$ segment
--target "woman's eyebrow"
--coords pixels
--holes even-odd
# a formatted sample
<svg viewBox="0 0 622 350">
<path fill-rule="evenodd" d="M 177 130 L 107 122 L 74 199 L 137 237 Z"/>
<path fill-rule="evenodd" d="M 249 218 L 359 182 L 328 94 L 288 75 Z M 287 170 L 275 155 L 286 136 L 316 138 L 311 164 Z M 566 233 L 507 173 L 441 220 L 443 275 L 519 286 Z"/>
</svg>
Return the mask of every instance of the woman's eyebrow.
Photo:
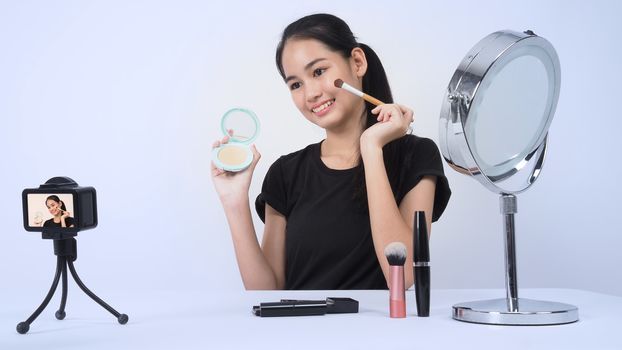
<svg viewBox="0 0 622 350">
<path fill-rule="evenodd" d="M 311 61 L 305 65 L 304 70 L 309 70 L 312 66 L 318 62 L 325 60 L 327 59 L 325 58 L 318 58 Z M 294 75 L 286 77 L 285 81 L 286 83 L 293 79 L 298 78 Z"/>
</svg>

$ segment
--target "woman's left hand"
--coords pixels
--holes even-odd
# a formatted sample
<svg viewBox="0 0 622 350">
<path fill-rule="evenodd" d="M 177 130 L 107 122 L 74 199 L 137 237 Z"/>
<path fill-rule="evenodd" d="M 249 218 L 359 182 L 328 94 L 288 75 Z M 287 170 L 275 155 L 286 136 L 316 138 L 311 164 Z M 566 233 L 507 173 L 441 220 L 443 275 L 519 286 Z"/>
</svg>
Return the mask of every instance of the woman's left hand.
<svg viewBox="0 0 622 350">
<path fill-rule="evenodd" d="M 372 110 L 372 114 L 377 115 L 378 123 L 365 130 L 361 136 L 361 148 L 374 147 L 381 148 L 388 143 L 408 133 L 410 124 L 414 121 L 414 115 L 412 109 L 402 105 L 396 104 L 384 104 L 378 106 Z"/>
<path fill-rule="evenodd" d="M 61 217 L 63 219 L 65 219 L 70 216 L 70 213 L 67 211 L 63 211 L 63 213 Z"/>
</svg>

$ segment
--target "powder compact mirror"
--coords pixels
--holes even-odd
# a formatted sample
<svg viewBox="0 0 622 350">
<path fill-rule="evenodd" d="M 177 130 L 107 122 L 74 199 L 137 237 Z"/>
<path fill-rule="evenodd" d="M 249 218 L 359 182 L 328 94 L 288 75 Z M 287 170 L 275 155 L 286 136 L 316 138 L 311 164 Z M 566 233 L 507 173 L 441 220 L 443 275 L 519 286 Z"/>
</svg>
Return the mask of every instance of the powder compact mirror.
<svg viewBox="0 0 622 350">
<path fill-rule="evenodd" d="M 255 113 L 248 109 L 242 108 L 233 108 L 226 112 L 221 119 L 221 130 L 224 135 L 230 135 L 229 142 L 218 147 L 212 151 L 212 159 L 216 167 L 231 172 L 238 172 L 244 170 L 252 163 L 253 155 L 250 146 L 259 134 L 260 125 L 257 117 Z"/>
</svg>

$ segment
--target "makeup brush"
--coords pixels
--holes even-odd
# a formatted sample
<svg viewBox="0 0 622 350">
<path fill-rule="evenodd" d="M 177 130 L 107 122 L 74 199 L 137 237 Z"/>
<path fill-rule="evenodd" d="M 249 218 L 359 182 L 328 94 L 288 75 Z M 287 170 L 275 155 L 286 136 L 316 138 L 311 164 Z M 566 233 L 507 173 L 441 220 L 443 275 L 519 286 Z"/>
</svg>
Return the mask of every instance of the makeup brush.
<svg viewBox="0 0 622 350">
<path fill-rule="evenodd" d="M 390 266 L 389 282 L 390 296 L 390 318 L 406 318 L 405 286 L 404 273 L 404 266 L 407 254 L 407 248 L 402 242 L 392 242 L 386 246 L 384 252 Z"/>
<path fill-rule="evenodd" d="M 366 94 L 359 90 L 346 83 L 341 79 L 336 79 L 334 82 L 335 87 L 342 88 L 357 96 L 361 97 L 366 101 L 377 106 L 380 105 L 384 104 L 383 102 L 367 94 Z"/>
</svg>

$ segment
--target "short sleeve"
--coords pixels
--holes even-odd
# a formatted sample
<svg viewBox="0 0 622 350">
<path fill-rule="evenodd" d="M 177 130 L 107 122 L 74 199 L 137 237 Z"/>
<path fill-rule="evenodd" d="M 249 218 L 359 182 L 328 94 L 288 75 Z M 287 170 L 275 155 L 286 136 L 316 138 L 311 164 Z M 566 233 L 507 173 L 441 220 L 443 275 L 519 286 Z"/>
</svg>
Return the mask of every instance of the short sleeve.
<svg viewBox="0 0 622 350">
<path fill-rule="evenodd" d="M 408 192 L 414 188 L 424 176 L 436 176 L 437 179 L 435 192 L 432 221 L 436 221 L 440 218 L 448 203 L 451 193 L 448 181 L 444 173 L 442 159 L 437 146 L 431 139 L 409 136 L 405 142 L 404 158 L 400 173 L 400 182 L 397 189 L 396 200 L 399 205 Z"/>
<path fill-rule="evenodd" d="M 261 220 L 265 223 L 265 204 L 268 203 L 273 208 L 280 213 L 287 216 L 286 209 L 287 197 L 285 189 L 286 187 L 284 181 L 282 167 L 282 158 L 280 158 L 271 165 L 263 181 L 261 192 L 257 197 L 255 201 L 255 208 Z"/>
</svg>

